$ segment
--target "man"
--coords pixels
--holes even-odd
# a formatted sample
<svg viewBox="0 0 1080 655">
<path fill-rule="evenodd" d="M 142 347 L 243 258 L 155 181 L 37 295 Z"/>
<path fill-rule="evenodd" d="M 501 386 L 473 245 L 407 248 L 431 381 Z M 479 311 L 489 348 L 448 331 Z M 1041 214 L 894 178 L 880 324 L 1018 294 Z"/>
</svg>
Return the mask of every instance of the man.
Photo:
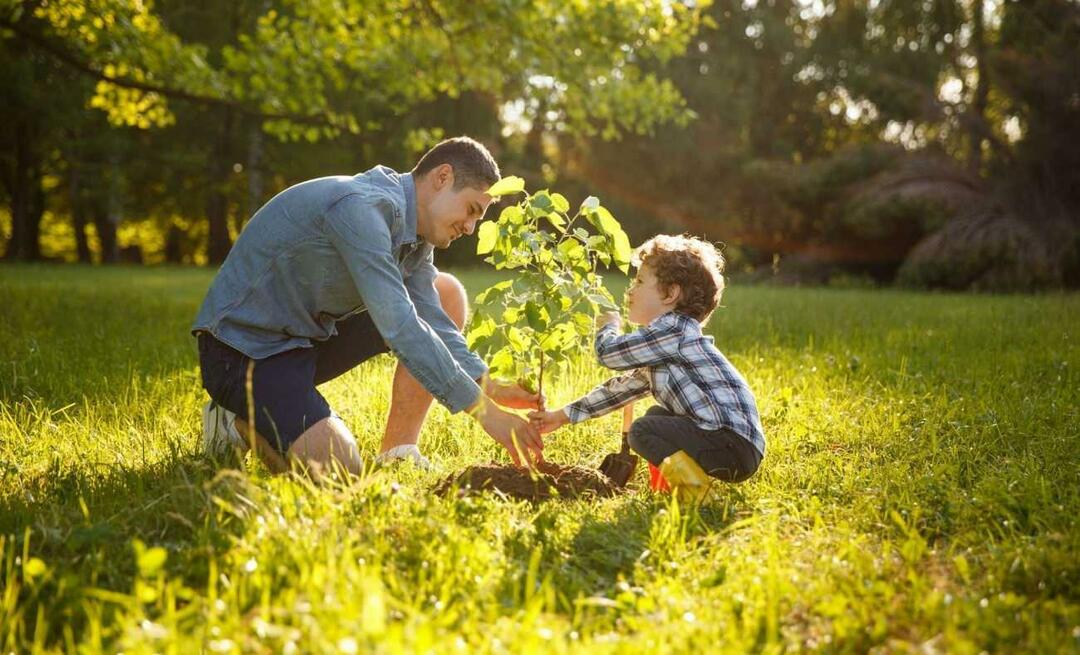
<svg viewBox="0 0 1080 655">
<path fill-rule="evenodd" d="M 484 192 L 500 177 L 498 166 L 485 146 L 465 137 L 442 141 L 423 156 L 412 171 L 401 175 L 382 165 L 353 177 L 339 176 L 314 179 L 283 190 L 259 210 L 244 229 L 212 283 L 192 329 L 198 340 L 203 385 L 212 399 L 203 410 L 205 449 L 216 455 L 253 442 L 261 459 L 275 472 L 297 464 L 317 474 L 336 465 L 357 474 L 362 466 L 355 438 L 315 388 L 379 353 L 393 352 L 399 360 L 393 383 L 391 404 L 379 460 L 407 457 L 424 467 L 429 464 L 415 445 L 433 396 L 452 412 L 467 411 L 519 464 L 539 458 L 542 445 L 538 432 L 520 417 L 496 407 L 535 408 L 543 404 L 541 398 L 518 387 L 489 380 L 486 365 L 467 348 L 462 332 L 468 302 L 458 280 L 435 269 L 432 249 L 445 247 L 464 234 L 472 234 L 493 199 Z"/>
</svg>

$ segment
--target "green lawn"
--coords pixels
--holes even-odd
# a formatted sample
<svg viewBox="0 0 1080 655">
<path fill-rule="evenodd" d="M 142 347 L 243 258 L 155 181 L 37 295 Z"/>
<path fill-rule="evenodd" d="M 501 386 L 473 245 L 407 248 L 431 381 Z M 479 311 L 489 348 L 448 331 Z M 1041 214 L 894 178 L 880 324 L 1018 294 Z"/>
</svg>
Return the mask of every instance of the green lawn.
<svg viewBox="0 0 1080 655">
<path fill-rule="evenodd" d="M 699 512 L 687 512 L 640 488 L 617 499 L 530 504 L 492 498 L 440 499 L 427 491 L 440 477 L 473 463 L 506 457 L 469 419 L 433 409 L 421 443 L 442 471 L 380 470 L 351 485 L 316 488 L 296 478 L 271 478 L 259 469 L 217 470 L 197 454 L 201 393 L 193 341 L 186 331 L 212 275 L 202 270 L 2 266 L 0 270 L 0 651 L 159 652 L 567 652 L 626 653 L 786 651 L 963 653 L 1080 651 L 1080 329 L 1080 297 L 923 295 L 891 291 L 731 288 L 710 329 L 723 349 L 756 391 L 770 448 L 759 474 L 743 485 L 723 487 Z M 370 458 L 379 444 L 393 361 L 381 357 L 323 388 Z M 549 436 L 548 459 L 594 466 L 617 442 L 618 415 Z M 585 358 L 573 378 L 549 385 L 552 405 L 569 400 L 603 375 Z M 463 279 L 474 294 L 486 281 L 468 273 Z"/>
</svg>

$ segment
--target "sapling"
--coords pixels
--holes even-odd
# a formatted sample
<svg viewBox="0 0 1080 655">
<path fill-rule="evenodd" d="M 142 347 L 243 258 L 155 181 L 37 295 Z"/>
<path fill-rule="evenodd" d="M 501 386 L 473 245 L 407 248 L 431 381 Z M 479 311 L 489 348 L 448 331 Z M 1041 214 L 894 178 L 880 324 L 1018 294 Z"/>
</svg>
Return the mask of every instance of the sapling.
<svg viewBox="0 0 1080 655">
<path fill-rule="evenodd" d="M 487 193 L 494 197 L 522 193 L 523 200 L 502 210 L 497 220 L 480 224 L 477 253 L 498 270 L 514 270 L 513 278 L 495 284 L 476 296 L 468 335 L 470 347 L 488 361 L 492 376 L 518 381 L 526 389 L 543 394 L 544 381 L 565 371 L 570 359 L 587 344 L 593 333 L 597 313 L 618 310 L 611 293 L 603 286 L 600 265 L 613 266 L 627 274 L 632 252 L 628 238 L 617 220 L 592 195 L 584 200 L 572 217 L 568 213 L 571 205 L 563 195 L 545 190 L 527 194 L 521 177 L 506 177 L 491 187 Z"/>
</svg>

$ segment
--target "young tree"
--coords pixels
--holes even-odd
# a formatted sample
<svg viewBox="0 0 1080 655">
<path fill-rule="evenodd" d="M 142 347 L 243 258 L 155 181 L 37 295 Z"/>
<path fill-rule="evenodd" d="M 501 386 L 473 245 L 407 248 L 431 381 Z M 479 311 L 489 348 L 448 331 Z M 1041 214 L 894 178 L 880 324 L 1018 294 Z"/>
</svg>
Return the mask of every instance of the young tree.
<svg viewBox="0 0 1080 655">
<path fill-rule="evenodd" d="M 617 220 L 593 196 L 587 197 L 571 218 L 569 201 L 560 194 L 545 190 L 527 195 L 522 178 L 508 176 L 487 191 L 492 197 L 523 193 L 524 200 L 503 210 L 497 220 L 480 224 L 477 252 L 498 270 L 514 271 L 513 278 L 495 284 L 476 296 L 469 332 L 469 346 L 489 362 L 492 376 L 521 381 L 525 387 L 543 393 L 544 379 L 564 372 L 573 354 L 579 352 L 593 333 L 595 314 L 618 309 L 610 293 L 603 285 L 598 267 L 613 265 L 626 274 L 632 252 L 629 240 Z M 593 226 L 595 233 L 586 230 L 583 223 Z"/>
</svg>

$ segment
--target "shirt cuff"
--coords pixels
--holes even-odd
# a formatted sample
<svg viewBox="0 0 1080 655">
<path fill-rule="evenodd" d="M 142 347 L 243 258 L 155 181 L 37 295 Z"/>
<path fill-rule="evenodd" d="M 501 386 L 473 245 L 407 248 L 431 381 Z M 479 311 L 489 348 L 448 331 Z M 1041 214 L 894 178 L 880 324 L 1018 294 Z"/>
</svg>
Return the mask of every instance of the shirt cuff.
<svg viewBox="0 0 1080 655">
<path fill-rule="evenodd" d="M 466 362 L 460 364 L 467 375 L 475 381 L 485 376 L 488 372 L 489 368 L 479 357 L 468 358 Z"/>
<path fill-rule="evenodd" d="M 564 410 L 571 424 L 575 424 L 591 418 L 591 415 L 578 405 L 580 401 L 576 401 L 566 406 Z"/>
<path fill-rule="evenodd" d="M 452 413 L 457 413 L 470 407 L 476 403 L 482 393 L 481 389 L 474 379 L 467 373 L 463 371 L 460 375 L 451 382 L 445 397 L 439 399 L 448 409 Z"/>
</svg>

